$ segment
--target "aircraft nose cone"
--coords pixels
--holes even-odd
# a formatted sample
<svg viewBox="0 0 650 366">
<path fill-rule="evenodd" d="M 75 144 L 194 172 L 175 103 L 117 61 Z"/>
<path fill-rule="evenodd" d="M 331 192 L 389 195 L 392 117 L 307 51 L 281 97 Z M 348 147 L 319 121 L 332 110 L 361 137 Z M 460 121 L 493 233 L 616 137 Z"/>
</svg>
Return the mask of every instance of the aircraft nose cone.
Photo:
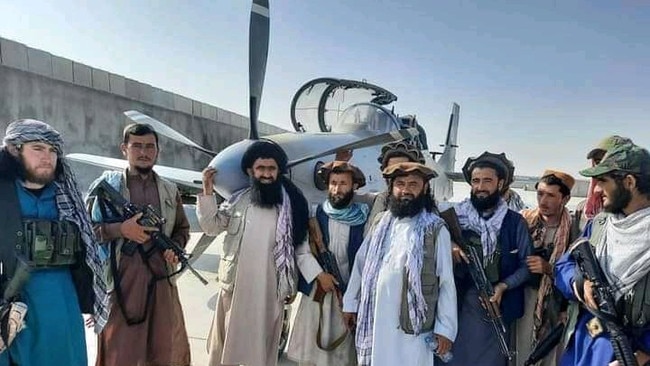
<svg viewBox="0 0 650 366">
<path fill-rule="evenodd" d="M 227 199 L 235 192 L 249 186 L 249 178 L 241 169 L 241 160 L 246 149 L 255 141 L 247 139 L 229 146 L 215 156 L 208 166 L 216 169 L 217 172 L 214 178 L 214 186 L 217 193 L 221 196 Z"/>
</svg>

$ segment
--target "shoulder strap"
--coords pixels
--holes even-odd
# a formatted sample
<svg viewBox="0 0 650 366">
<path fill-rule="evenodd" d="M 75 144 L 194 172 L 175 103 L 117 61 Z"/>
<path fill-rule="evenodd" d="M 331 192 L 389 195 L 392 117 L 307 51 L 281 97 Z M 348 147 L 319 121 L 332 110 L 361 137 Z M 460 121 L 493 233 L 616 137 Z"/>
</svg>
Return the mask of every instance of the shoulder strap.
<svg viewBox="0 0 650 366">
<path fill-rule="evenodd" d="M 591 230 L 590 241 L 593 245 L 597 245 L 601 242 L 603 237 L 605 234 L 605 225 L 610 214 L 606 213 L 601 213 L 593 218 Z"/>
</svg>

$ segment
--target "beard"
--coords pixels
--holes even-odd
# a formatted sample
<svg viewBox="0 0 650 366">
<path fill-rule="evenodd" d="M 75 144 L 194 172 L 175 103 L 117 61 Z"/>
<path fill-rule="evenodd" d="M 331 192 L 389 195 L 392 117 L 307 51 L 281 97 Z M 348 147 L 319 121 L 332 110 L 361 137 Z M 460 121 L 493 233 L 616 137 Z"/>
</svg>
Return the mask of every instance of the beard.
<svg viewBox="0 0 650 366">
<path fill-rule="evenodd" d="M 621 182 L 616 181 L 616 190 L 609 196 L 607 198 L 609 202 L 602 207 L 607 212 L 615 214 L 620 214 L 624 213 L 623 209 L 628 206 L 632 198 L 632 193 L 623 186 Z"/>
<path fill-rule="evenodd" d="M 251 202 L 258 207 L 267 208 L 271 208 L 282 203 L 282 185 L 279 177 L 271 183 L 264 183 L 253 177 L 251 179 Z"/>
<path fill-rule="evenodd" d="M 330 193 L 328 196 L 328 199 L 332 207 L 336 209 L 342 209 L 347 207 L 351 202 L 354 196 L 354 192 L 355 191 L 351 190 L 350 191 L 341 196 L 336 196 Z"/>
<path fill-rule="evenodd" d="M 394 195 L 390 194 L 388 198 L 388 207 L 390 211 L 393 215 L 399 219 L 409 217 L 413 217 L 421 212 L 425 207 L 427 197 L 423 191 L 417 197 L 413 198 L 398 198 Z"/>
<path fill-rule="evenodd" d="M 49 184 L 50 182 L 54 181 L 56 174 L 56 167 L 52 168 L 48 171 L 43 172 L 43 171 L 40 172 L 27 166 L 21 153 L 16 160 L 17 160 L 18 172 L 18 176 L 22 179 L 27 182 L 43 185 Z"/>
<path fill-rule="evenodd" d="M 499 202 L 501 196 L 500 192 L 497 190 L 485 197 L 478 197 L 475 192 L 471 192 L 470 199 L 472 204 L 477 211 L 482 212 L 490 209 L 495 207 Z"/>
<path fill-rule="evenodd" d="M 152 171 L 153 167 L 154 166 L 144 167 L 134 166 L 135 170 L 141 175 L 147 175 Z"/>
</svg>

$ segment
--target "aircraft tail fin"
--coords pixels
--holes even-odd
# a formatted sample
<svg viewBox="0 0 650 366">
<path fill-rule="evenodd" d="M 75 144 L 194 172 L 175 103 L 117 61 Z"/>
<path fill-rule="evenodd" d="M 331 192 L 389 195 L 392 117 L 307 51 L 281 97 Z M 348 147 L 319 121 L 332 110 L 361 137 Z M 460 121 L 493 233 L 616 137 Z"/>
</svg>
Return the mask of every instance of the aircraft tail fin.
<svg viewBox="0 0 650 366">
<path fill-rule="evenodd" d="M 453 103 L 452 110 L 450 117 L 445 144 L 443 145 L 444 149 L 442 154 L 438 160 L 438 163 L 445 172 L 454 172 L 456 160 L 456 151 L 458 147 L 457 139 L 459 123 L 460 107 L 457 103 Z"/>
</svg>

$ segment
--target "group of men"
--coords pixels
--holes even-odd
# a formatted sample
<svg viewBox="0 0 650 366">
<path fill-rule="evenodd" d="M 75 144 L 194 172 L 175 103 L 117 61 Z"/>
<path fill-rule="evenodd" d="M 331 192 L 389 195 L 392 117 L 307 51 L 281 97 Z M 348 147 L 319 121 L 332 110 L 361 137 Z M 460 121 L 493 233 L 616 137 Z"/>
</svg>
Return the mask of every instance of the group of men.
<svg viewBox="0 0 650 366">
<path fill-rule="evenodd" d="M 285 305 L 301 294 L 286 355 L 302 365 L 491 365 L 524 364 L 531 354 L 546 345 L 537 365 L 609 365 L 620 357 L 610 342 L 609 324 L 598 314 L 602 303 L 591 280 L 584 277 L 571 245 L 578 237 L 588 238 L 621 314 L 619 321 L 637 364 L 644 365 L 650 360 L 650 280 L 650 153 L 626 138 L 612 135 L 588 154 L 592 166 L 579 173 L 592 179 L 586 201 L 572 215 L 566 207 L 576 180 L 564 171 L 545 170 L 536 186 L 538 208 L 523 210 L 511 186 L 515 167 L 505 155 L 487 152 L 466 161 L 462 172 L 471 189 L 470 197 L 456 204 L 437 203 L 429 182 L 438 174 L 425 165 L 420 150 L 403 141 L 383 147 L 379 163 L 388 188 L 375 196 L 356 192 L 366 184 L 364 173 L 347 158 L 326 163 L 317 171 L 329 194 L 324 202 L 311 207 L 299 189 L 286 177 L 288 156 L 277 144 L 267 140 L 253 141 L 241 159 L 241 170 L 250 177 L 250 186 L 217 205 L 213 182 L 229 178 L 208 167 L 203 173 L 203 191 L 196 202 L 200 227 L 210 236 L 226 232 L 218 269 L 219 292 L 208 341 L 209 365 L 276 365 Z M 189 226 L 177 187 L 151 170 L 159 154 L 158 136 L 150 125 L 135 124 L 125 127 L 120 148 L 129 165 L 123 172 L 105 172 L 92 184 L 84 202 L 63 153 L 63 141 L 58 131 L 40 120 L 19 120 L 8 125 L 0 154 L 0 219 L 5 225 L 0 238 L 0 271 L 3 296 L 0 315 L 0 365 L 87 365 L 83 314 L 93 314 L 87 321 L 99 335 L 96 365 L 191 365 L 190 350 L 175 279 L 179 260 L 174 252 L 158 244 L 161 236 L 182 249 L 189 239 Z M 142 220 L 143 212 L 129 218 L 111 197 L 110 190 L 139 207 L 149 206 L 165 220 L 155 225 Z M 547 345 L 559 328 L 559 342 Z"/>
</svg>

